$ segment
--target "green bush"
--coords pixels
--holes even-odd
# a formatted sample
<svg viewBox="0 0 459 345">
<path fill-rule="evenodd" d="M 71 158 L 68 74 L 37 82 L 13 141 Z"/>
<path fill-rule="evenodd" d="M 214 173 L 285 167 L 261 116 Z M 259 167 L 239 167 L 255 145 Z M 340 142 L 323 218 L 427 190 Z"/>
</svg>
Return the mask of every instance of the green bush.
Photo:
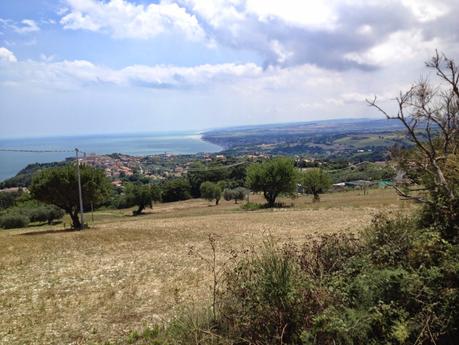
<svg viewBox="0 0 459 345">
<path fill-rule="evenodd" d="M 189 314 L 188 325 L 199 325 L 193 336 L 201 344 L 290 344 L 295 345 L 362 344 L 455 344 L 459 334 L 459 246 L 448 242 L 443 239 L 439 230 L 430 228 L 422 229 L 417 226 L 417 220 L 395 215 L 377 216 L 372 225 L 358 236 L 339 234 L 312 236 L 301 246 L 291 242 L 281 247 L 268 242 L 261 251 L 246 252 L 236 264 L 226 269 L 223 283 L 218 295 L 216 318 L 204 319 Z M 180 328 L 174 322 L 163 329 L 164 344 L 186 343 L 189 326 Z M 211 339 L 203 334 L 216 334 Z"/>
<path fill-rule="evenodd" d="M 243 210 L 250 211 L 254 211 L 259 210 L 265 208 L 263 205 L 251 202 L 248 202 L 243 205 L 241 205 L 241 207 Z"/>
<path fill-rule="evenodd" d="M 181 178 L 171 179 L 166 181 L 162 186 L 162 200 L 165 202 L 171 202 L 190 199 L 191 197 L 191 186 L 187 179 Z"/>
<path fill-rule="evenodd" d="M 20 228 L 27 227 L 30 221 L 30 219 L 26 216 L 21 214 L 13 213 L 7 213 L 9 214 L 5 214 L 0 217 L 0 227 L 4 228 L 5 229 Z"/>
<path fill-rule="evenodd" d="M 29 217 L 31 222 L 46 222 L 51 225 L 54 220 L 61 219 L 65 214 L 63 210 L 53 205 L 41 205 L 37 207 L 27 208 L 21 208 L 21 212 Z"/>
</svg>

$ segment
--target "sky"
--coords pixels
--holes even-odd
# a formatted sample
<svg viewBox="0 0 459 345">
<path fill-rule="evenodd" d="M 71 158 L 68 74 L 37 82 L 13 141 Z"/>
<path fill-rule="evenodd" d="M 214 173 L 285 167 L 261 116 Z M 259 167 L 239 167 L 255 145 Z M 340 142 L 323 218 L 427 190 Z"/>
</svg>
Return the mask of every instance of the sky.
<svg viewBox="0 0 459 345">
<path fill-rule="evenodd" d="M 392 99 L 422 77 L 434 80 L 435 76 L 426 69 L 424 64 L 437 50 L 459 61 L 459 1 L 455 0 L 104 0 L 1 0 L 0 8 L 0 138 L 184 130 L 198 130 L 238 125 L 362 117 L 381 118 L 379 114 L 365 103 L 365 99 L 377 96 L 381 105 L 390 111 L 394 108 Z"/>
</svg>

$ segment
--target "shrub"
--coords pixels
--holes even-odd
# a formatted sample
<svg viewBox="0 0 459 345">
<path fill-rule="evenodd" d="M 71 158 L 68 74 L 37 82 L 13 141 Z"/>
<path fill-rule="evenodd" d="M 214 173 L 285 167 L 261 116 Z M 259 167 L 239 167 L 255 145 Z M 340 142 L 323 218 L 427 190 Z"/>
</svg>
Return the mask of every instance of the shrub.
<svg viewBox="0 0 459 345">
<path fill-rule="evenodd" d="M 263 205 L 251 202 L 248 202 L 243 205 L 240 207 L 244 210 L 249 211 L 254 211 L 259 210 L 264 208 L 264 206 Z"/>
<path fill-rule="evenodd" d="M 177 178 L 175 179 L 167 180 L 162 187 L 162 200 L 165 202 L 170 202 L 191 199 L 191 186 L 187 179 L 181 178 Z"/>
<path fill-rule="evenodd" d="M 215 200 L 216 204 L 217 206 L 221 197 L 222 191 L 220 186 L 216 183 L 210 182 L 211 181 L 206 181 L 201 184 L 200 189 L 201 197 L 206 199 L 209 201 Z"/>
<path fill-rule="evenodd" d="M 31 222 L 46 222 L 50 225 L 54 220 L 61 219 L 64 215 L 64 211 L 61 209 L 53 205 L 41 205 L 37 207 L 27 208 L 21 209 L 21 212 L 28 216 Z"/>
<path fill-rule="evenodd" d="M 245 256 L 232 271 L 228 272 L 226 279 L 227 286 L 221 297 L 221 308 L 220 312 L 222 327 L 228 329 L 228 335 L 236 340 L 249 339 L 252 343 L 273 344 L 295 342 L 299 340 L 299 334 L 307 306 L 303 301 L 303 297 L 308 291 L 308 282 L 298 263 L 293 257 L 278 249 L 271 243 L 267 242 L 262 253 Z"/>
<path fill-rule="evenodd" d="M 30 221 L 30 219 L 26 216 L 21 214 L 13 213 L 9 213 L 0 217 L 0 227 L 4 228 L 5 229 L 20 228 L 27 227 Z"/>
</svg>

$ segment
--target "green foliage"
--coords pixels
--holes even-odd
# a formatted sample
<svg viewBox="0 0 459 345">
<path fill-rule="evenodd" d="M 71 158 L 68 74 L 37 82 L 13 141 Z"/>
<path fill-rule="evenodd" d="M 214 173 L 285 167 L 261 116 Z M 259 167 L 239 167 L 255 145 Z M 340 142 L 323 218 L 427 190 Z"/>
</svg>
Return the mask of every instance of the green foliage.
<svg viewBox="0 0 459 345">
<path fill-rule="evenodd" d="M 329 172 L 332 181 L 336 183 L 341 182 L 345 182 L 357 180 L 362 180 L 375 181 L 382 180 L 391 179 L 395 176 L 395 172 L 394 168 L 388 165 L 381 165 L 369 162 L 357 165 L 348 166 L 347 162 L 341 166 L 333 166 L 334 164 L 330 164 L 331 172 Z"/>
<path fill-rule="evenodd" d="M 191 197 L 191 186 L 187 179 L 183 178 L 178 178 L 174 179 L 167 180 L 161 187 L 162 191 L 162 200 L 165 202 L 171 202 L 190 199 Z"/>
<path fill-rule="evenodd" d="M 137 184 L 130 183 L 126 185 L 125 196 L 126 204 L 130 206 L 136 206 L 139 208 L 137 210 L 133 211 L 133 215 L 137 215 L 141 214 L 143 210 L 147 207 L 153 208 L 153 201 L 161 201 L 161 192 L 158 186 Z"/>
<path fill-rule="evenodd" d="M 21 208 L 23 213 L 29 217 L 31 222 L 46 222 L 51 225 L 54 220 L 61 219 L 64 215 L 64 211 L 56 206 L 54 205 L 49 205 L 43 204 L 36 207 L 25 207 Z"/>
<path fill-rule="evenodd" d="M 253 192 L 262 192 L 266 200 L 269 207 L 274 207 L 276 199 L 280 194 L 289 194 L 294 192 L 296 188 L 296 183 L 298 174 L 295 168 L 292 159 L 281 157 L 279 158 L 274 158 L 261 163 L 254 164 L 248 167 L 247 172 L 246 184 Z"/>
<path fill-rule="evenodd" d="M 201 197 L 206 199 L 209 201 L 215 200 L 217 206 L 221 198 L 222 190 L 219 184 L 208 181 L 202 183 L 200 187 L 200 191 Z"/>
<path fill-rule="evenodd" d="M 261 251 L 245 252 L 236 264 L 226 269 L 223 287 L 218 296 L 216 319 L 200 319 L 190 313 L 186 328 L 174 326 L 174 322 L 166 327 L 159 333 L 165 344 L 184 343 L 198 340 L 198 344 L 289 344 L 293 345 L 370 344 L 455 344 L 459 334 L 459 246 L 443 239 L 439 231 L 432 228 L 422 229 L 417 226 L 417 220 L 401 216 L 381 215 L 376 217 L 372 225 L 358 236 L 339 234 L 312 236 L 301 246 L 290 242 L 281 247 L 268 241 Z M 194 338 L 187 338 L 192 323 L 202 332 L 193 333 Z M 206 338 L 203 334 L 213 334 L 212 338 Z"/>
<path fill-rule="evenodd" d="M 200 188 L 202 184 L 207 181 L 213 182 L 217 182 L 228 179 L 230 176 L 231 171 L 223 165 L 219 163 L 208 165 L 210 166 L 205 165 L 201 162 L 195 162 L 190 168 L 190 170 L 187 174 L 188 180 L 190 184 L 191 188 L 191 196 L 195 198 L 203 197 L 204 198 L 201 194 Z"/>
<path fill-rule="evenodd" d="M 22 193 L 20 192 L 0 192 L 0 210 L 5 209 L 6 209 L 15 205 L 17 200 Z"/>
<path fill-rule="evenodd" d="M 301 175 L 300 179 L 300 183 L 304 191 L 304 193 L 313 195 L 313 201 L 319 201 L 320 199 L 319 195 L 325 192 L 331 187 L 332 183 L 330 176 L 321 169 L 319 168 L 314 168 L 308 170 Z"/>
<path fill-rule="evenodd" d="M 0 217 L 0 227 L 6 229 L 18 228 L 27 227 L 30 221 L 30 219 L 25 215 L 18 213 L 7 213 L 1 216 Z"/>
<path fill-rule="evenodd" d="M 259 210 L 265 208 L 264 205 L 259 204 L 257 203 L 251 202 L 247 202 L 241 206 L 242 209 L 248 211 L 254 211 Z"/>
<path fill-rule="evenodd" d="M 230 189 L 225 189 L 223 193 L 223 196 L 226 201 L 234 200 L 237 205 L 238 200 L 239 201 L 245 200 L 249 193 L 249 192 L 250 191 L 245 188 L 241 187 L 236 187 L 238 188 Z"/>
<path fill-rule="evenodd" d="M 33 179 L 30 189 L 32 197 L 40 201 L 48 204 L 52 204 L 62 209 L 71 216 L 74 229 L 83 227 L 78 217 L 79 211 L 79 206 L 78 185 L 75 165 L 65 165 L 65 166 L 50 168 L 40 171 Z M 86 207 L 90 207 L 91 204 L 96 206 L 108 199 L 111 189 L 110 183 L 102 170 L 83 165 L 80 168 L 83 203 Z"/>
<path fill-rule="evenodd" d="M 292 256 L 286 255 L 280 251 L 270 242 L 266 242 L 264 249 L 260 255 L 253 253 L 244 257 L 232 271 L 228 272 L 226 279 L 228 288 L 222 293 L 220 314 L 229 322 L 224 326 L 228 328 L 228 335 L 236 340 L 249 339 L 253 343 L 267 344 L 295 342 L 299 341 L 297 329 L 301 326 L 305 306 L 302 302 L 303 296 L 308 284 L 298 262 Z"/>
</svg>

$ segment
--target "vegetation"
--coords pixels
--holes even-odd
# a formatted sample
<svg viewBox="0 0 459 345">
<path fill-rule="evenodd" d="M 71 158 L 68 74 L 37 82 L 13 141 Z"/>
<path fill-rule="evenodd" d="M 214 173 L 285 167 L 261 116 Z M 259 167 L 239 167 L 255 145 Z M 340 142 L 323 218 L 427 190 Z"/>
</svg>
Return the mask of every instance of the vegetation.
<svg viewBox="0 0 459 345">
<path fill-rule="evenodd" d="M 425 225 L 433 225 L 440 229 L 447 240 L 459 242 L 459 84 L 459 68 L 454 61 L 438 54 L 438 51 L 431 61 L 427 63 L 427 67 L 434 70 L 439 80 L 439 85 L 433 86 L 426 81 L 422 80 L 403 93 L 396 99 L 398 112 L 393 115 L 386 112 L 378 106 L 375 99 L 368 103 L 381 111 L 387 118 L 400 122 L 406 130 L 408 139 L 412 142 L 413 148 L 407 151 L 393 151 L 393 156 L 402 171 L 406 172 L 409 187 L 402 189 L 396 187 L 397 192 L 403 197 L 421 202 L 424 206 L 423 219 Z"/>
<path fill-rule="evenodd" d="M 211 181 L 207 181 L 202 183 L 200 187 L 200 191 L 201 197 L 209 201 L 215 200 L 215 203 L 217 206 L 221 198 L 222 192 L 221 188 L 217 183 L 209 182 Z"/>
<path fill-rule="evenodd" d="M 27 165 L 24 169 L 21 170 L 13 177 L 0 182 L 0 189 L 14 187 L 27 187 L 31 185 L 33 175 L 41 170 L 53 167 L 61 166 L 65 164 L 65 162 L 52 162 L 50 163 L 35 163 Z"/>
<path fill-rule="evenodd" d="M 30 218 L 23 214 L 10 212 L 11 213 L 7 213 L 0 216 L 0 228 L 9 229 L 27 227 L 30 222 Z"/>
<path fill-rule="evenodd" d="M 240 201 L 245 200 L 249 194 L 249 190 L 243 187 L 236 187 L 238 188 L 230 189 L 225 189 L 223 193 L 224 199 L 227 201 L 234 200 L 235 204 L 237 204 L 239 200 Z"/>
<path fill-rule="evenodd" d="M 163 329 L 158 329 L 149 339 L 155 341 L 161 338 L 164 343 L 186 343 L 192 341 L 201 344 L 274 344 L 311 345 L 350 344 L 455 344 L 459 335 L 459 274 L 458 207 L 459 175 L 457 149 L 459 142 L 458 130 L 459 102 L 459 72 L 454 62 L 437 54 L 428 66 L 435 69 L 437 73 L 451 88 L 431 88 L 423 81 L 398 98 L 399 114 L 387 117 L 401 120 L 415 146 L 407 152 L 395 152 L 400 168 L 404 169 L 417 189 L 395 187 L 401 196 L 421 202 L 423 206 L 421 211 L 412 216 L 382 214 L 374 218 L 373 224 L 357 235 L 349 234 L 314 235 L 300 247 L 293 241 L 282 246 L 274 245 L 275 241 L 268 241 L 263 249 L 246 252 L 235 266 L 226 270 L 224 285 L 220 290 L 217 309 L 213 310 L 212 318 L 191 318 L 190 326 L 177 329 L 176 324 L 183 316 Z M 248 171 L 248 179 L 265 175 L 259 165 Z M 310 178 L 316 182 L 321 176 L 320 170 L 313 170 Z M 437 99 L 435 90 L 443 90 Z M 384 112 L 373 100 L 372 105 Z"/>
<path fill-rule="evenodd" d="M 332 185 L 330 176 L 321 169 L 319 168 L 313 168 L 303 173 L 300 178 L 300 183 L 303 189 L 304 193 L 313 195 L 313 202 L 320 201 L 320 194 L 325 193 Z"/>
<path fill-rule="evenodd" d="M 161 200 L 161 192 L 158 186 L 150 185 L 143 185 L 130 183 L 126 185 L 125 196 L 127 205 L 132 206 L 138 206 L 137 210 L 133 210 L 133 215 L 140 215 L 146 207 L 153 208 L 153 202 Z"/>
<path fill-rule="evenodd" d="M 267 202 L 268 207 L 274 207 L 276 199 L 280 194 L 289 194 L 294 192 L 296 188 L 297 173 L 292 160 L 288 158 L 281 157 L 279 158 L 274 158 L 261 163 L 254 164 L 248 167 L 247 172 L 247 178 L 246 182 L 248 187 L 255 192 L 262 192 Z"/>
<path fill-rule="evenodd" d="M 187 179 L 183 178 L 176 178 L 172 179 L 166 181 L 161 187 L 162 191 L 162 200 L 165 202 L 170 202 L 191 199 L 191 186 Z"/>
<path fill-rule="evenodd" d="M 49 168 L 42 170 L 33 178 L 30 190 L 32 197 L 42 202 L 54 205 L 64 210 L 71 217 L 73 229 L 81 229 L 84 225 L 80 223 L 79 214 L 79 200 L 77 176 L 75 166 L 70 164 L 60 167 Z M 80 168 L 83 203 L 86 207 L 96 206 L 107 199 L 110 193 L 110 184 L 102 170 L 83 165 Z"/>
<path fill-rule="evenodd" d="M 0 192 L 0 210 L 6 209 L 11 207 L 14 206 L 15 206 L 17 198 L 20 196 L 21 192 Z"/>
</svg>

